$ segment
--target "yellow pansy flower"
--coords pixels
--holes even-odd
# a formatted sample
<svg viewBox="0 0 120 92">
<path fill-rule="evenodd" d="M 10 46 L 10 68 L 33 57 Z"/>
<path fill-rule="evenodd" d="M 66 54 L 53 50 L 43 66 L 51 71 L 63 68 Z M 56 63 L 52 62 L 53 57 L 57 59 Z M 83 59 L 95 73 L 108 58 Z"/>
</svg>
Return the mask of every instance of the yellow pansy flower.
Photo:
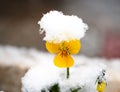
<svg viewBox="0 0 120 92">
<path fill-rule="evenodd" d="M 99 83 L 98 83 L 97 87 L 97 91 L 100 92 L 104 92 L 106 85 L 107 84 L 103 81 Z"/>
<path fill-rule="evenodd" d="M 62 68 L 66 68 L 67 66 L 67 68 L 72 66 L 74 63 L 74 61 L 72 57 L 71 58 L 71 54 L 77 54 L 79 51 L 81 47 L 81 45 L 80 41 L 76 39 L 77 40 L 63 41 L 59 43 L 49 42 L 47 40 L 46 45 L 47 50 L 51 53 L 57 54 L 54 59 L 54 64 L 58 67 Z"/>
</svg>

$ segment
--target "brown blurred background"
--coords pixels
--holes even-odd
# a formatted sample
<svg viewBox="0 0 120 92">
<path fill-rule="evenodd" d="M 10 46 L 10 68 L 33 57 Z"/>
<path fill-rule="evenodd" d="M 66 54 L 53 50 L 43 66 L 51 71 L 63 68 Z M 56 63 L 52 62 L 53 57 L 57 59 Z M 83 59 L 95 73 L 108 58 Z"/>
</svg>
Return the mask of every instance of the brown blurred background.
<svg viewBox="0 0 120 92">
<path fill-rule="evenodd" d="M 44 35 L 40 35 L 39 32 L 39 26 L 37 23 L 41 18 L 43 14 L 51 10 L 56 10 L 63 11 L 64 14 L 76 15 L 84 20 L 84 22 L 88 24 L 89 28 L 89 29 L 86 34 L 86 35 L 82 40 L 82 46 L 81 53 L 79 54 L 84 54 L 88 56 L 102 56 L 110 58 L 113 57 L 120 57 L 120 1 L 118 0 L 0 0 L 0 45 L 12 45 L 21 47 L 22 46 L 29 47 L 33 47 L 39 49 L 40 51 L 44 51 L 45 50 L 44 43 L 42 39 Z"/>
</svg>

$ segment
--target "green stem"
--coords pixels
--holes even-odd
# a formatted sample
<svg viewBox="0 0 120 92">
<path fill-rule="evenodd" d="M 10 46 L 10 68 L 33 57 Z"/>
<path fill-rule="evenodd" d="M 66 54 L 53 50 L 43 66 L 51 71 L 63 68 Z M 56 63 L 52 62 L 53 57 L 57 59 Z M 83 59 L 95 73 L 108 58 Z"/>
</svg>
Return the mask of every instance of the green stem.
<svg viewBox="0 0 120 92">
<path fill-rule="evenodd" d="M 67 67 L 67 80 L 69 77 L 69 67 Z"/>
</svg>

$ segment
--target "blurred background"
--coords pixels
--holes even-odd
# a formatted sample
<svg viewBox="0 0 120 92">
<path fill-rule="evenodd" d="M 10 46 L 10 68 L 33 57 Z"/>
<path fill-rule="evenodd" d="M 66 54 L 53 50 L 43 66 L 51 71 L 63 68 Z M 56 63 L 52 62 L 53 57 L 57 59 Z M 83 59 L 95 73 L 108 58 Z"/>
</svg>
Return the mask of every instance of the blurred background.
<svg viewBox="0 0 120 92">
<path fill-rule="evenodd" d="M 45 13 L 51 10 L 56 10 L 61 11 L 65 14 L 73 15 L 77 15 L 78 17 L 82 18 L 84 22 L 88 24 L 89 28 L 89 29 L 86 34 L 86 35 L 82 40 L 82 46 L 81 53 L 79 54 L 84 54 L 88 56 L 103 56 L 108 58 L 115 57 L 120 57 L 120 1 L 118 0 L 0 0 L 0 44 L 3 45 L 10 45 L 17 46 L 21 47 L 21 46 L 37 48 L 41 51 L 45 51 L 44 42 L 42 39 L 44 35 L 40 35 L 39 32 L 39 25 L 37 24 L 43 15 Z"/>
<path fill-rule="evenodd" d="M 86 36 L 81 40 L 82 44 L 82 48 L 80 54 L 90 57 L 99 57 L 99 58 L 103 57 L 109 60 L 110 59 L 119 59 L 120 57 L 120 0 L 0 0 L 0 40 L 1 52 L 4 47 L 9 45 L 19 47 L 34 48 L 41 52 L 46 51 L 45 46 L 45 42 L 41 39 L 43 39 L 44 35 L 40 35 L 38 22 L 45 13 L 51 10 L 56 10 L 61 11 L 65 14 L 70 15 L 76 15 L 81 18 L 82 18 L 84 22 L 88 24 L 89 28 L 90 29 L 86 32 Z M 20 74 L 20 79 L 24 73 L 21 74 L 21 70 L 16 72 L 18 73 L 16 74 Z M 4 86 L 0 85 L 0 90 L 4 89 L 8 86 Z M 20 92 L 15 90 L 10 91 L 10 89 L 4 92 Z M 11 81 L 7 79 L 7 80 L 0 82 L 4 84 L 7 81 L 11 83 Z M 4 75 L 2 71 L 6 68 L 2 67 L 1 69 L 2 75 Z M 10 69 L 10 66 L 8 66 L 6 71 Z M 2 78 L 0 74 L 0 79 L 3 80 L 4 76 Z M 120 92 L 120 88 L 119 91 L 112 91 L 115 92 Z M 1 58 L 3 58 L 1 53 L 0 59 Z M 16 68 L 16 66 L 14 70 L 14 67 L 12 73 Z"/>
</svg>

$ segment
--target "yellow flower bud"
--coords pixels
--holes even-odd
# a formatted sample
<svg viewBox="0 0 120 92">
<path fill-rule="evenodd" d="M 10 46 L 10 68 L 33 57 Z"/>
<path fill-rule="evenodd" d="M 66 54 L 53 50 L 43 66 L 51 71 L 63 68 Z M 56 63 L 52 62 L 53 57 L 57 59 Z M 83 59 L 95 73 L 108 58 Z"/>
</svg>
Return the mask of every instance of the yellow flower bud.
<svg viewBox="0 0 120 92">
<path fill-rule="evenodd" d="M 104 91 L 106 87 L 106 83 L 103 81 L 99 83 L 98 83 L 97 87 L 97 91 L 100 92 L 104 92 Z"/>
</svg>

